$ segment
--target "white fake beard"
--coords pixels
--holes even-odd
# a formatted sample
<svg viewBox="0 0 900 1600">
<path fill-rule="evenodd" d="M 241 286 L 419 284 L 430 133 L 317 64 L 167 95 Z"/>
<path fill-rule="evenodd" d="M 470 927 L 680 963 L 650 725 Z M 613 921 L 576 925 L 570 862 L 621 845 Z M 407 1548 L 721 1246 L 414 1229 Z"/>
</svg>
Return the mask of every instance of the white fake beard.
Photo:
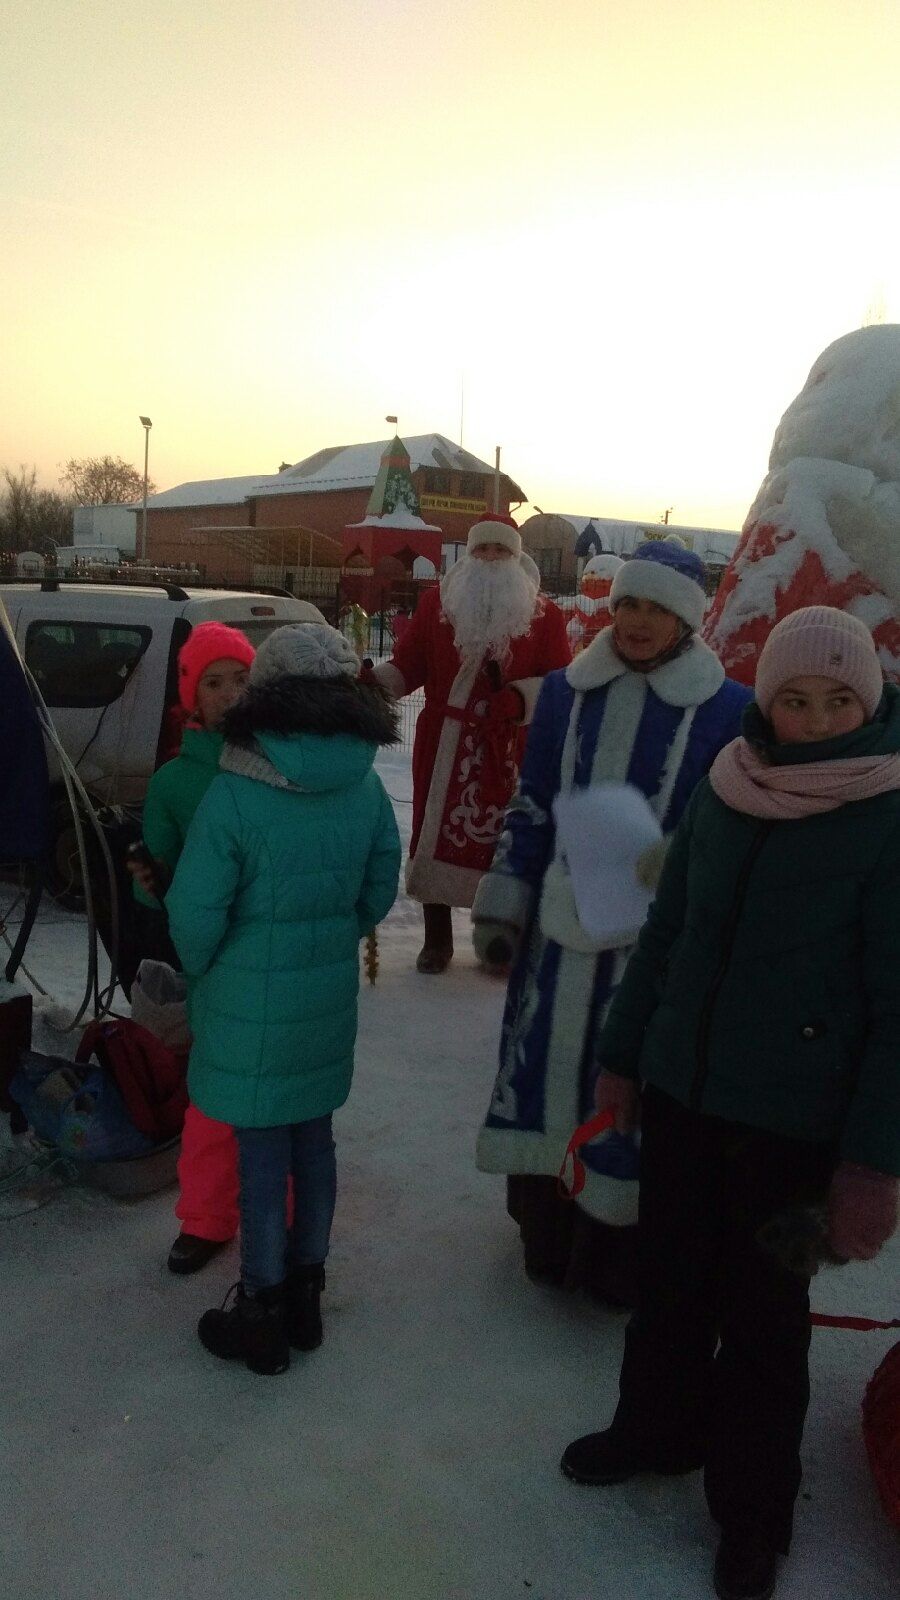
<svg viewBox="0 0 900 1600">
<path fill-rule="evenodd" d="M 538 593 L 535 585 L 516 558 L 488 562 L 466 555 L 459 559 L 442 580 L 440 589 L 443 612 L 453 627 L 456 646 L 462 660 L 471 660 L 487 653 L 501 662 L 508 654 L 512 641 L 527 634 L 534 618 Z"/>
</svg>

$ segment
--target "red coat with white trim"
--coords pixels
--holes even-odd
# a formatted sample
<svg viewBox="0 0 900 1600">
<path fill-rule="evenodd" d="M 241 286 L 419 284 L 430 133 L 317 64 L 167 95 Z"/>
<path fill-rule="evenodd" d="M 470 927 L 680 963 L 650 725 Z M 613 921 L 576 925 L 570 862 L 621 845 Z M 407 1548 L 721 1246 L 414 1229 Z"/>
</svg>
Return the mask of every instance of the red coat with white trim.
<svg viewBox="0 0 900 1600">
<path fill-rule="evenodd" d="M 423 902 L 470 907 L 480 878 L 489 869 L 508 803 L 515 787 L 527 731 L 544 675 L 569 664 L 570 652 L 563 614 L 551 600 L 538 595 L 534 619 L 528 634 L 513 641 L 507 661 L 498 664 L 488 657 L 463 665 L 455 644 L 452 626 L 443 615 L 439 589 L 427 590 L 389 663 L 375 670 L 382 683 L 398 698 L 424 686 L 426 702 L 417 722 L 413 755 L 413 829 L 406 877 L 409 894 Z M 491 694 L 508 685 L 518 690 L 525 705 L 525 718 L 518 723 L 492 716 Z"/>
</svg>

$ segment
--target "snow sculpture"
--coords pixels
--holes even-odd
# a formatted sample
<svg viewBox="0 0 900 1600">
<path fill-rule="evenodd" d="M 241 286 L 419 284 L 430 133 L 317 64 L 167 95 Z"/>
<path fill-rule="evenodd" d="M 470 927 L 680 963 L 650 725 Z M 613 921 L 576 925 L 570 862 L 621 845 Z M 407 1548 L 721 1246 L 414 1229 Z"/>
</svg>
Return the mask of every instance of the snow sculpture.
<svg viewBox="0 0 900 1600">
<path fill-rule="evenodd" d="M 772 626 L 786 614 L 810 604 L 832 604 L 861 618 L 871 630 L 887 677 L 900 681 L 900 324 L 862 328 L 835 341 L 816 360 L 803 389 L 782 417 L 773 441 L 768 472 L 747 517 L 740 543 L 726 570 L 705 625 L 704 635 L 732 677 L 752 685 L 758 654 Z"/>
<path fill-rule="evenodd" d="M 622 565 L 621 559 L 609 553 L 602 553 L 588 560 L 583 572 L 573 615 L 567 626 L 569 641 L 574 654 L 585 648 L 612 619 L 609 607 L 609 595 L 615 574 Z"/>
</svg>

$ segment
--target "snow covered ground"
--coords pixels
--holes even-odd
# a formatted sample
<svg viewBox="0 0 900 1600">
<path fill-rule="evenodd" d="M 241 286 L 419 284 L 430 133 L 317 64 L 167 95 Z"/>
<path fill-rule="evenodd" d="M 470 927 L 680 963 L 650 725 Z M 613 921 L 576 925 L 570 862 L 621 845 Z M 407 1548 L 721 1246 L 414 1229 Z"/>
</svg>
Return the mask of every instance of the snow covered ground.
<svg viewBox="0 0 900 1600">
<path fill-rule="evenodd" d="M 624 1318 L 527 1283 L 499 1180 L 475 1171 L 472 1143 L 492 1082 L 502 989 L 475 969 L 463 914 L 457 920 L 458 956 L 445 978 L 422 978 L 412 970 L 420 935 L 419 909 L 402 898 L 381 933 L 379 981 L 363 990 L 356 1078 L 350 1102 L 337 1118 L 340 1188 L 326 1300 L 326 1343 L 279 1379 L 262 1379 L 213 1360 L 199 1345 L 193 1330 L 201 1310 L 221 1300 L 239 1270 L 234 1247 L 194 1278 L 171 1277 L 164 1260 L 175 1231 L 172 1192 L 129 1204 L 70 1187 L 33 1212 L 0 1223 L 3 1271 L 0 1592 L 8 1600 L 331 1600 L 686 1600 L 709 1594 L 714 1537 L 697 1478 L 635 1482 L 607 1491 L 574 1487 L 560 1476 L 556 1460 L 570 1437 L 606 1422 L 613 1408 Z M 887 1600 L 900 1592 L 898 1546 L 869 1482 L 857 1419 L 863 1384 L 896 1335 L 815 1332 L 812 1396 L 794 1552 L 777 1591 L 786 1600 Z M 815 1286 L 818 1307 L 887 1317 L 897 1312 L 900 1247 L 896 1241 L 878 1264 L 823 1275 Z M 75 1000 L 82 980 L 83 924 L 51 909 L 28 952 L 36 974 L 60 999 Z M 393 754 L 379 763 L 402 825 L 409 827 L 409 757 Z M 36 1044 L 59 1052 L 60 1040 L 41 1023 Z"/>
</svg>

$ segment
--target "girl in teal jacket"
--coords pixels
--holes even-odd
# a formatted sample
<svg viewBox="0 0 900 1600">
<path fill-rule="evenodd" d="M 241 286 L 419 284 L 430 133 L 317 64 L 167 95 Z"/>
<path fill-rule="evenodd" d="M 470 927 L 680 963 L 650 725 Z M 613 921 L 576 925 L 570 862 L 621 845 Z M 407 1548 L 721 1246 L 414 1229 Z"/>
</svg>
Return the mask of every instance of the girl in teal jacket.
<svg viewBox="0 0 900 1600">
<path fill-rule="evenodd" d="M 722 1533 L 713 1577 L 720 1600 L 762 1600 L 774 1592 L 778 1555 L 787 1552 L 801 1476 L 800 1447 L 809 1394 L 809 1277 L 816 1261 L 787 1251 L 791 1228 L 825 1217 L 821 1251 L 841 1260 L 872 1258 L 896 1229 L 900 1167 L 900 992 L 896 966 L 900 937 L 900 695 L 882 677 L 871 636 L 860 620 L 827 607 L 796 611 L 773 629 L 759 659 L 755 703 L 745 712 L 744 736 L 725 747 L 695 792 L 672 841 L 656 897 L 600 1036 L 597 1105 L 632 1126 L 643 1080 L 638 1305 L 626 1337 L 619 1402 L 611 1428 L 576 1440 L 563 1454 L 563 1471 L 578 1482 L 610 1485 L 642 1472 L 679 1473 L 703 1465 L 708 1506 Z"/>
<path fill-rule="evenodd" d="M 261 646 L 250 672 L 248 692 L 224 721 L 226 743 L 219 770 L 196 814 L 166 903 L 173 940 L 192 985 L 190 1015 L 194 1040 L 189 1069 L 190 1098 L 207 1115 L 234 1126 L 239 1152 L 242 1274 L 234 1307 L 204 1314 L 198 1329 L 203 1345 L 221 1357 L 242 1357 L 255 1372 L 285 1371 L 289 1345 L 308 1350 L 321 1341 L 319 1303 L 335 1199 L 335 1166 L 330 1117 L 349 1095 L 357 1024 L 359 942 L 388 912 L 396 896 L 401 847 L 390 803 L 372 766 L 377 746 L 397 742 L 397 718 L 381 689 L 358 683 L 359 662 L 349 643 L 328 625 L 304 624 L 277 629 Z M 284 1197 L 288 1173 L 293 1175 L 295 1220 L 288 1238 Z"/>
</svg>

